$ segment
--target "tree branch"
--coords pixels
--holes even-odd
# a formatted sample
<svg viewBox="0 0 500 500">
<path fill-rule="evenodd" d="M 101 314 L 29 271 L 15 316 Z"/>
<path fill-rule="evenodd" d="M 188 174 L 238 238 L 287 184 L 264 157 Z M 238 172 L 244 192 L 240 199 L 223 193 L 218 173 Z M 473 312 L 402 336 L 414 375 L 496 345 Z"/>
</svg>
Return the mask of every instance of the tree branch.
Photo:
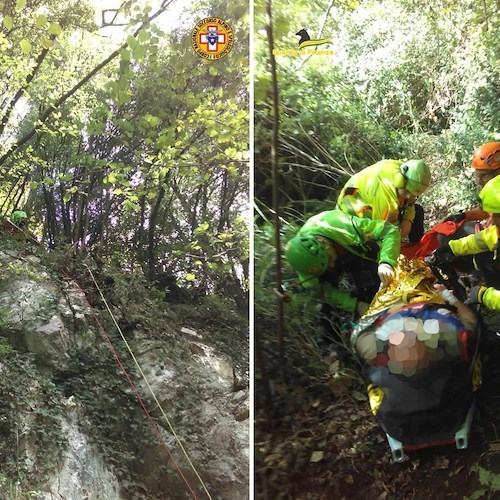
<svg viewBox="0 0 500 500">
<path fill-rule="evenodd" d="M 45 58 L 49 51 L 49 49 L 44 48 L 40 53 L 37 58 L 34 66 L 31 72 L 27 76 L 24 83 L 20 87 L 7 106 L 5 113 L 0 123 L 0 137 L 2 136 L 6 126 L 12 114 L 14 108 L 17 103 L 22 96 L 24 92 L 29 86 L 31 82 L 40 68 Z M 55 35 L 50 35 L 50 39 L 53 40 L 55 39 Z"/>
<path fill-rule="evenodd" d="M 106 66 L 114 59 L 128 46 L 125 41 L 120 47 L 113 52 L 90 72 L 72 88 L 47 107 L 38 120 L 36 125 L 16 143 L 14 143 L 11 147 L 0 159 L 0 170 L 11 155 L 31 140 L 37 132 L 40 125 L 45 123 L 51 115 L 69 99 L 81 88 L 87 83 L 102 69 Z M 138 27 L 132 35 L 135 39 L 141 30 L 162 13 L 163 13 L 173 0 L 165 0 L 158 11 L 152 15 Z"/>
<path fill-rule="evenodd" d="M 275 235 L 276 263 L 276 284 L 278 293 L 281 294 L 282 277 L 281 266 L 280 223 L 279 177 L 278 164 L 279 132 L 279 96 L 277 76 L 277 67 L 276 60 L 273 53 L 274 46 L 272 20 L 272 13 L 271 0 L 266 0 L 266 29 L 269 48 L 269 55 L 271 68 L 272 84 L 272 102 L 273 122 L 270 159 L 272 175 L 273 205 L 275 216 Z M 280 298 L 277 305 L 278 309 L 278 321 L 277 330 L 280 364 L 283 369 L 284 365 L 284 311 L 283 302 Z"/>
</svg>

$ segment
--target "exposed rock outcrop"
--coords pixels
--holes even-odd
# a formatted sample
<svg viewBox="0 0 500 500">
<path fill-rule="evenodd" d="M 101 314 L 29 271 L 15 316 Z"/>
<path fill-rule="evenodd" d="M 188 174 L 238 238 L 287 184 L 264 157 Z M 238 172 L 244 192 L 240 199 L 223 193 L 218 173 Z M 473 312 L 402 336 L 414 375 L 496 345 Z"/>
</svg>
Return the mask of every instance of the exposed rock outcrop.
<svg viewBox="0 0 500 500">
<path fill-rule="evenodd" d="M 42 262 L 43 256 L 20 255 L 12 249 L 0 249 L 0 338 L 14 350 L 7 349 L 3 372 L 15 364 L 17 353 L 23 353 L 36 381 L 25 398 L 15 394 L 9 404 L 16 415 L 6 415 L 5 421 L 23 422 L 22 443 L 17 452 L 17 467 L 23 471 L 23 480 L 15 487 L 38 492 L 39 498 L 109 499 L 132 498 L 187 498 L 191 496 L 166 450 L 166 445 L 192 488 L 200 498 L 206 497 L 199 475 L 213 498 L 237 500 L 248 498 L 249 470 L 249 397 L 247 389 L 235 392 L 234 365 L 242 362 L 220 352 L 212 340 L 215 335 L 206 324 L 189 323 L 189 328 L 174 320 L 167 322 L 164 316 L 154 324 L 155 310 L 144 311 L 145 320 L 127 333 L 127 340 L 136 360 L 136 364 L 106 312 L 93 310 L 82 291 L 55 271 L 49 272 Z M 117 365 L 94 319 L 95 314 L 100 315 L 120 357 L 159 428 L 162 440 L 158 438 Z M 0 463 L 0 488 L 17 483 L 19 478 L 10 475 L 6 456 L 6 464 Z M 246 331 L 233 332 L 245 346 Z M 49 447 L 47 434 L 60 436 Z M 173 434 L 172 428 L 186 451 L 188 460 Z M 8 428 L 3 433 L 19 433 L 19 429 Z M 240 350 L 243 363 L 247 356 Z"/>
</svg>

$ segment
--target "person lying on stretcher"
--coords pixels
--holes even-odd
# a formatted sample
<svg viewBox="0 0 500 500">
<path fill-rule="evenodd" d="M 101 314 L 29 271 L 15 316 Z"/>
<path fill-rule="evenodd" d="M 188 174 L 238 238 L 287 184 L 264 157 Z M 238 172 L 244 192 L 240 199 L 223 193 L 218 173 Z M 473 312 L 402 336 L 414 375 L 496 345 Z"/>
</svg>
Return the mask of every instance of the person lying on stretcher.
<svg viewBox="0 0 500 500">
<path fill-rule="evenodd" d="M 431 360 L 449 359 L 465 355 L 478 324 L 476 314 L 442 285 L 438 283 L 427 264 L 419 260 L 409 260 L 402 256 L 395 271 L 395 277 L 391 284 L 376 295 L 369 308 L 354 329 L 350 339 L 352 348 L 368 364 L 376 366 L 387 366 L 391 372 L 409 376 L 413 375 L 421 368 L 426 368 Z"/>
</svg>

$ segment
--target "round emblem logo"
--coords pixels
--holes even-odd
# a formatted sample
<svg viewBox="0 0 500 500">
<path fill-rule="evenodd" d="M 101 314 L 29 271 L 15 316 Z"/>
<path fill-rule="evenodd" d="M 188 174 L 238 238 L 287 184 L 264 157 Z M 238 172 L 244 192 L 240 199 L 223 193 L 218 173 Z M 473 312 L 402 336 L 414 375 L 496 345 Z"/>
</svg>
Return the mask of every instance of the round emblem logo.
<svg viewBox="0 0 500 500">
<path fill-rule="evenodd" d="M 229 24 L 220 18 L 211 17 L 200 20 L 192 31 L 191 40 L 194 51 L 202 58 L 212 60 L 217 60 L 227 55 L 231 50 L 234 44 L 234 34 Z"/>
</svg>

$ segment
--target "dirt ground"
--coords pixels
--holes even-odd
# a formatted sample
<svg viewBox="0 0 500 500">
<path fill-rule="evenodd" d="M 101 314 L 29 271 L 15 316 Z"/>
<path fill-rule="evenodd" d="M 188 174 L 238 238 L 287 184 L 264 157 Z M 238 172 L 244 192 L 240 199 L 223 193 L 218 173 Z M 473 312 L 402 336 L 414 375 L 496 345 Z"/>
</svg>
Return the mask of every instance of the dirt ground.
<svg viewBox="0 0 500 500">
<path fill-rule="evenodd" d="M 394 463 L 385 435 L 370 412 L 363 381 L 355 365 L 349 366 L 349 361 L 340 371 L 340 376 L 333 377 L 318 370 L 318 376 L 311 376 L 311 369 L 303 370 L 297 362 L 286 384 L 272 383 L 271 403 L 266 403 L 257 393 L 255 431 L 255 499 L 333 500 L 358 499 L 393 500 L 440 498 L 465 499 L 500 499 L 500 338 L 491 330 L 483 336 L 483 384 L 477 395 L 476 407 L 467 449 L 459 450 L 453 445 L 430 448 L 411 453 L 403 463 Z M 343 364 L 342 360 L 328 359 L 330 365 Z M 257 380 L 255 391 L 259 391 L 260 384 Z"/>
</svg>

